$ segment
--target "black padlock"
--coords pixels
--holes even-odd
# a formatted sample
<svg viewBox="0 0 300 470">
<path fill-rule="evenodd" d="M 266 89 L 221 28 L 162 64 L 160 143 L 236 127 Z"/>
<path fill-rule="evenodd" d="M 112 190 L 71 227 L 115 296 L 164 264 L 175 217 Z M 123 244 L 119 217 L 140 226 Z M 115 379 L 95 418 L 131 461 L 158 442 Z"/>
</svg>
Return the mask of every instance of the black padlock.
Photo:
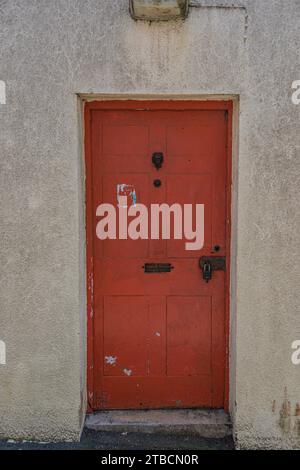
<svg viewBox="0 0 300 470">
<path fill-rule="evenodd" d="M 210 262 L 205 262 L 202 269 L 203 275 L 203 279 L 208 283 L 212 278 L 212 267 Z"/>
</svg>

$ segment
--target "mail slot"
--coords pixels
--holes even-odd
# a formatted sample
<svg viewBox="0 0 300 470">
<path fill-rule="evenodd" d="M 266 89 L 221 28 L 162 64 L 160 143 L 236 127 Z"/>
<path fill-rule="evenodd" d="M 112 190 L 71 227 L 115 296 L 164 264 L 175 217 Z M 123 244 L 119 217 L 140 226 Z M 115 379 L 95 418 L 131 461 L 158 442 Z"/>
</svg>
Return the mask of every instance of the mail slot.
<svg viewBox="0 0 300 470">
<path fill-rule="evenodd" d="M 146 263 L 143 267 L 145 273 L 160 273 L 171 272 L 172 268 L 173 269 L 175 268 L 169 263 Z"/>
</svg>

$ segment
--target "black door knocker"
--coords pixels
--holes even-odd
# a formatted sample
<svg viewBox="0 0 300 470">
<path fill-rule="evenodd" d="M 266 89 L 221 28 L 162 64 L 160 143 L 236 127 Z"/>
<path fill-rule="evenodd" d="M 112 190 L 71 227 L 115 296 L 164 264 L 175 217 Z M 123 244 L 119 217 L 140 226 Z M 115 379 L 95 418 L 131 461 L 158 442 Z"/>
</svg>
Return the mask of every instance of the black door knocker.
<svg viewBox="0 0 300 470">
<path fill-rule="evenodd" d="M 156 169 L 159 170 L 162 166 L 164 158 L 162 152 L 154 152 L 152 156 L 152 162 Z"/>
</svg>

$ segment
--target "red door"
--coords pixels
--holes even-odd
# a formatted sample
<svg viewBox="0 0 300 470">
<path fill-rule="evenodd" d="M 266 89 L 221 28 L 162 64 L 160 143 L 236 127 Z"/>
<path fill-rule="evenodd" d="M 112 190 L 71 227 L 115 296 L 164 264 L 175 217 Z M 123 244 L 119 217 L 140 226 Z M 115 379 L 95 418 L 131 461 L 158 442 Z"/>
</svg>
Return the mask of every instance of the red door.
<svg viewBox="0 0 300 470">
<path fill-rule="evenodd" d="M 87 202 L 88 257 L 89 346 L 88 351 L 89 402 L 92 409 L 191 407 L 226 407 L 226 352 L 227 332 L 226 309 L 229 257 L 229 202 L 228 118 L 231 114 L 231 103 L 103 102 L 86 104 Z M 96 226 L 100 219 L 96 215 L 97 207 L 104 202 L 117 206 L 118 196 L 127 189 L 130 203 L 142 203 L 149 208 L 152 203 L 204 204 L 204 246 L 201 250 L 188 251 L 185 246 L 186 240 L 138 239 L 117 239 L 99 240 L 96 235 Z M 205 282 L 198 260 L 203 256 L 220 256 L 226 259 L 227 272 L 222 270 L 213 271 L 211 281 Z M 145 263 L 170 263 L 173 268 L 170 272 L 145 272 Z M 164 154 L 161 169 L 155 169 L 151 156 L 156 152 Z"/>
</svg>

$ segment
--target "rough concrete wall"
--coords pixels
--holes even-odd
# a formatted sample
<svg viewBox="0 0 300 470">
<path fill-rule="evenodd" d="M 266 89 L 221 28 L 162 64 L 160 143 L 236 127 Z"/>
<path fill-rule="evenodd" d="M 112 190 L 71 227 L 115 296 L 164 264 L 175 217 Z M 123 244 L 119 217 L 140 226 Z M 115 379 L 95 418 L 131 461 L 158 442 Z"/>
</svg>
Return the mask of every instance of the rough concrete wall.
<svg viewBox="0 0 300 470">
<path fill-rule="evenodd" d="M 248 59 L 247 88 L 241 98 L 239 172 L 237 286 L 237 348 L 236 429 L 238 442 L 241 447 L 300 447 L 300 367 L 291 363 L 291 342 L 300 338 L 299 306 L 300 302 L 300 273 L 297 259 L 300 249 L 299 227 L 300 137 L 299 130 L 300 108 L 291 103 L 291 82 L 299 78 L 300 70 L 299 44 L 300 40 L 300 1 L 248 1 Z"/>
<path fill-rule="evenodd" d="M 7 365 L 0 365 L 0 436 L 52 439 L 78 438 L 84 409 L 85 317 L 84 282 L 84 192 L 77 93 L 206 95 L 211 94 L 234 94 L 240 96 L 239 135 L 239 158 L 235 160 L 235 196 L 234 245 L 237 256 L 236 282 L 232 305 L 237 317 L 231 324 L 238 335 L 232 339 L 232 380 L 231 401 L 238 446 L 243 447 L 279 447 L 300 445 L 298 409 L 300 368 L 291 364 L 291 342 L 300 338 L 299 294 L 297 190 L 299 186 L 299 108 L 291 103 L 291 82 L 299 78 L 300 61 L 298 52 L 300 5 L 299 0 L 243 0 L 244 8 L 224 8 L 236 2 L 201 1 L 206 7 L 191 8 L 187 21 L 161 24 L 135 22 L 128 16 L 128 0 L 0 0 L 0 79 L 7 83 L 7 105 L 0 105 L 1 133 L 1 283 L 0 337 L 7 345 Z"/>
</svg>

